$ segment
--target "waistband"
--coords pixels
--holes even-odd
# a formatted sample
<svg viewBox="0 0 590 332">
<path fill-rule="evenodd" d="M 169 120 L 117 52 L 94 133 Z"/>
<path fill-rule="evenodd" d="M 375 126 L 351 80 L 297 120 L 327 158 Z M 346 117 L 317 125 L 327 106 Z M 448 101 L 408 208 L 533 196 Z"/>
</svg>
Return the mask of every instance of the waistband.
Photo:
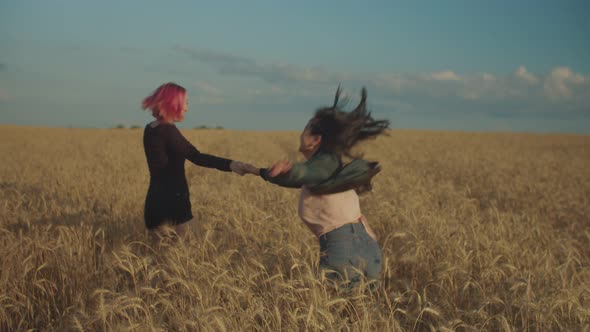
<svg viewBox="0 0 590 332">
<path fill-rule="evenodd" d="M 331 235 L 340 234 L 338 233 L 361 234 L 367 234 L 367 231 L 363 223 L 359 220 L 339 226 L 339 227 L 332 230 L 324 234 L 319 237 L 320 240 L 325 240 Z"/>
</svg>

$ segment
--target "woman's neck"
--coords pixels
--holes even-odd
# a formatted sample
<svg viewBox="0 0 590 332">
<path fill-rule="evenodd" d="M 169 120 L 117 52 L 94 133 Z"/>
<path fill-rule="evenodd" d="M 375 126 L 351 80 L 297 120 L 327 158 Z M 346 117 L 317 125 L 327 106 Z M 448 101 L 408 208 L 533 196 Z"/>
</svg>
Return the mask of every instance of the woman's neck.
<svg viewBox="0 0 590 332">
<path fill-rule="evenodd" d="M 317 147 L 311 150 L 306 151 L 302 152 L 304 156 L 307 160 L 311 159 L 319 150 L 319 146 L 317 146 Z"/>
<path fill-rule="evenodd" d="M 154 128 L 162 124 L 173 124 L 173 122 L 163 120 L 159 120 L 157 119 L 150 124 L 150 125 L 153 129 Z"/>
</svg>

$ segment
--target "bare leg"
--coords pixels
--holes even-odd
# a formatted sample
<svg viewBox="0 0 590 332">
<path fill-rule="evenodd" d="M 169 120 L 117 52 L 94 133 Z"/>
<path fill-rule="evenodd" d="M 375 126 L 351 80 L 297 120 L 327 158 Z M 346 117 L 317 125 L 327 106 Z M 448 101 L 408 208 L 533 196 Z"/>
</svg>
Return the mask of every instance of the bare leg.
<svg viewBox="0 0 590 332">
<path fill-rule="evenodd" d="M 182 224 L 175 225 L 174 229 L 176 233 L 177 239 L 177 240 L 180 239 L 184 240 L 186 236 L 189 227 L 189 223 L 192 222 L 192 219 L 187 222 Z"/>
<path fill-rule="evenodd" d="M 149 231 L 150 241 L 153 247 L 156 251 L 160 251 L 163 242 L 168 240 L 174 243 L 178 242 L 180 239 L 184 239 L 186 235 L 188 228 L 188 224 L 191 220 L 185 223 L 174 225 L 165 224 L 158 227 L 154 229 Z"/>
<path fill-rule="evenodd" d="M 155 251 L 159 251 L 161 242 L 163 237 L 161 231 L 160 227 L 156 228 L 148 231 L 150 244 L 153 248 Z"/>
</svg>

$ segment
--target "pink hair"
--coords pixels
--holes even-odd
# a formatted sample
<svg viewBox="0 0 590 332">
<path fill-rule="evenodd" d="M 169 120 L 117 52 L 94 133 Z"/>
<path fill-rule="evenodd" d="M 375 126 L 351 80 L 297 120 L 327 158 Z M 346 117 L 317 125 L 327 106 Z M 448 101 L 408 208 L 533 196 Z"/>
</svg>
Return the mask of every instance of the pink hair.
<svg viewBox="0 0 590 332">
<path fill-rule="evenodd" d="M 163 84 L 147 97 L 142 100 L 142 109 L 150 109 L 154 117 L 159 120 L 173 120 L 178 119 L 183 110 L 186 94 L 186 88 L 171 82 Z"/>
</svg>

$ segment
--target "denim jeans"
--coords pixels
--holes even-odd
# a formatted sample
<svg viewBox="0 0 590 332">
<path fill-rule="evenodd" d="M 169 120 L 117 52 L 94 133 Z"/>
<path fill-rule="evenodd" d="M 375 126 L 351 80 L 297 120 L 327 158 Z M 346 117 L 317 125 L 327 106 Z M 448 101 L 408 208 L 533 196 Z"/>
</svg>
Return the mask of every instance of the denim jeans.
<svg viewBox="0 0 590 332">
<path fill-rule="evenodd" d="M 362 277 L 372 280 L 379 280 L 382 264 L 381 251 L 376 241 L 370 237 L 361 223 L 356 223 L 352 224 L 346 224 L 319 237 L 320 247 L 320 269 L 330 270 L 326 275 L 329 279 L 336 280 L 345 280 L 347 279 L 353 283 L 358 283 Z"/>
</svg>

